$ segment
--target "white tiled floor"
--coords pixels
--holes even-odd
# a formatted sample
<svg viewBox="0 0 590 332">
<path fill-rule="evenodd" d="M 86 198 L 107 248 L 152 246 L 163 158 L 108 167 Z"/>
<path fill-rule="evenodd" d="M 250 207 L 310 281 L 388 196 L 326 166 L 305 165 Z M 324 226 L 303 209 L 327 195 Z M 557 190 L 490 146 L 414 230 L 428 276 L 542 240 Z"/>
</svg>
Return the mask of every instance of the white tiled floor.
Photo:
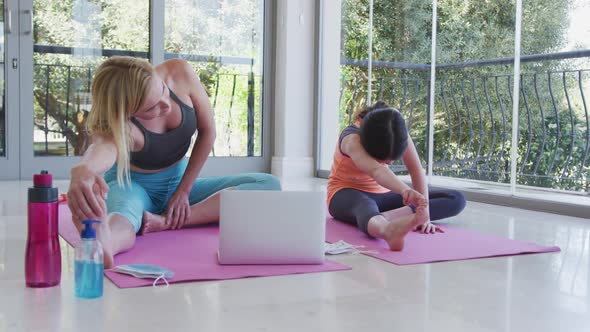
<svg viewBox="0 0 590 332">
<path fill-rule="evenodd" d="M 72 249 L 62 242 L 64 262 L 61 287 L 42 290 L 27 289 L 24 285 L 24 253 L 26 234 L 26 182 L 0 182 L 0 331 L 299 331 L 537 331 L 590 331 L 590 220 L 579 219 L 470 202 L 463 214 L 449 221 L 463 227 L 512 238 L 562 247 L 562 253 L 532 255 L 408 266 L 397 266 L 363 256 L 341 256 L 334 259 L 354 267 L 351 271 L 224 281 L 185 283 L 163 288 L 118 289 L 106 280 L 104 297 L 97 300 L 80 300 L 73 297 L 73 280 Z M 298 182 L 286 187 L 292 189 L 322 188 L 322 181 Z M 60 187 L 65 189 L 67 183 L 60 181 Z"/>
</svg>

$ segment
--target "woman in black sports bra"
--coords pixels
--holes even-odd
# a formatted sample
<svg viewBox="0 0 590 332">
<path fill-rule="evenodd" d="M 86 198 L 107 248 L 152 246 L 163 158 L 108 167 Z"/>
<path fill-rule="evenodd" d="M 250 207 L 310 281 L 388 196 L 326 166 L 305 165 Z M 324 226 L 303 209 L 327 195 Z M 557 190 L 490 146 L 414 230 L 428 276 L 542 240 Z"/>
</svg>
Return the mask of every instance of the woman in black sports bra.
<svg viewBox="0 0 590 332">
<path fill-rule="evenodd" d="M 97 230 L 97 237 L 104 247 L 105 268 L 112 267 L 114 255 L 130 249 L 134 244 L 136 234 L 173 229 L 219 221 L 219 191 L 229 188 L 244 190 L 280 190 L 280 183 L 273 175 L 258 173 L 216 178 L 197 178 L 213 146 L 216 134 L 212 108 L 204 88 L 191 66 L 186 61 L 178 59 L 170 60 L 154 67 L 146 60 L 130 57 L 112 57 L 101 64 L 97 70 L 92 85 L 92 108 L 87 122 L 92 142 L 78 164 L 72 168 L 68 199 L 75 225 L 80 229 L 80 220 L 97 219 L 102 221 Z M 196 131 L 198 134 L 189 159 L 184 158 L 190 147 L 191 139 Z"/>
</svg>

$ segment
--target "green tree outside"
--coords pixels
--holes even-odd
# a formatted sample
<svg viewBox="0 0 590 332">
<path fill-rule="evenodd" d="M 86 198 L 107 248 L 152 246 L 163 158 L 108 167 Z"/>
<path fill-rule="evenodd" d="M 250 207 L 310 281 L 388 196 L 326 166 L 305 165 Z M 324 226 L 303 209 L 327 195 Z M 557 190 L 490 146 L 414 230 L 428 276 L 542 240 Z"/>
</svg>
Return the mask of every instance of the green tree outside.
<svg viewBox="0 0 590 332">
<path fill-rule="evenodd" d="M 496 182 L 509 182 L 512 111 L 512 64 L 449 68 L 438 67 L 435 96 L 434 174 Z M 588 58 L 579 60 L 545 61 L 523 63 L 522 69 L 519 121 L 518 178 L 519 184 L 587 192 L 590 168 L 584 158 L 587 148 L 587 117 L 581 91 L 588 93 L 589 73 L 584 71 L 561 74 L 565 71 L 587 69 Z M 383 99 L 402 111 L 424 163 L 427 155 L 427 134 L 430 74 L 432 5 L 428 0 L 400 1 L 375 0 L 374 4 L 372 100 Z M 514 57 L 515 1 L 501 1 L 489 2 L 449 0 L 438 1 L 437 66 L 478 60 Z M 523 17 L 522 55 L 556 53 L 565 46 L 569 15 L 575 0 L 525 2 Z M 369 0 L 344 0 L 342 6 L 342 58 L 364 60 L 368 59 Z M 367 66 L 342 65 L 340 127 L 347 125 L 352 111 L 366 103 L 367 89 Z M 396 63 L 396 68 L 382 67 L 378 61 Z M 548 75 L 553 80 L 550 90 Z M 558 133 L 563 137 L 557 142 Z"/>
</svg>

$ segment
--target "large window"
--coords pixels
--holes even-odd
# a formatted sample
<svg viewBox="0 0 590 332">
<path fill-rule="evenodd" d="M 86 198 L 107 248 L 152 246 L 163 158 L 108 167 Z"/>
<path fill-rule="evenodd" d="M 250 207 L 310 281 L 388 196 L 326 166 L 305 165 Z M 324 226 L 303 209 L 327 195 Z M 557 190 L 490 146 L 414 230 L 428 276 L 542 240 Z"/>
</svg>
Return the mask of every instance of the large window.
<svg viewBox="0 0 590 332">
<path fill-rule="evenodd" d="M 34 50 L 34 81 L 33 85 L 34 111 L 34 151 L 36 156 L 69 156 L 82 154 L 88 144 L 85 126 L 91 104 L 90 95 L 90 85 L 94 70 L 100 62 L 110 55 L 128 55 L 148 58 L 149 40 L 149 0 L 127 1 L 121 0 L 77 1 L 35 0 L 33 4 L 34 20 L 33 34 Z"/>
<path fill-rule="evenodd" d="M 334 2 L 324 1 L 324 15 L 331 15 L 337 5 L 341 6 L 336 12 L 341 11 L 340 50 L 340 64 L 335 64 L 324 55 L 324 67 L 333 67 L 338 66 L 339 76 L 337 80 L 332 76 L 323 75 L 324 98 L 338 98 L 337 103 L 327 101 L 326 105 L 338 108 L 338 114 L 331 109 L 322 110 L 322 135 L 328 134 L 329 138 L 321 137 L 320 175 L 329 169 L 338 134 L 344 127 L 357 121 L 353 116 L 355 111 L 367 104 L 382 100 L 400 110 L 406 121 L 424 164 L 427 157 L 427 141 L 426 128 L 429 103 L 429 87 L 431 48 L 430 30 L 432 23 L 432 6 L 430 1 L 421 0 L 401 1 L 377 0 L 373 4 L 372 12 L 369 0 L 343 0 Z M 325 93 L 333 83 L 341 87 L 338 95 Z M 397 163 L 394 167 L 399 172 L 404 172 L 403 164 Z M 324 53 L 330 52 L 327 45 L 323 46 Z M 331 72 L 325 68 L 323 72 Z M 329 42 L 328 36 L 324 41 Z M 374 22 L 371 28 L 370 21 Z"/>
<path fill-rule="evenodd" d="M 436 11 L 436 62 L 431 64 L 433 1 L 341 0 L 323 2 L 323 12 L 339 12 L 340 22 L 323 19 L 322 32 L 334 29 L 326 24 L 339 24 L 341 63 L 337 76 L 330 69 L 332 65 L 323 58 L 321 71 L 326 82 L 321 85 L 319 175 L 328 176 L 331 158 L 339 130 L 352 121 L 350 114 L 357 108 L 381 98 L 400 110 L 404 116 L 425 167 L 430 167 L 437 181 L 448 184 L 459 179 L 476 182 L 478 187 L 513 192 L 539 188 L 587 193 L 590 181 L 590 129 L 589 125 L 590 67 L 590 20 L 590 4 L 584 0 L 535 1 L 523 0 L 522 16 L 516 17 L 518 1 L 504 0 L 488 2 L 460 1 L 438 1 Z M 514 68 L 515 44 L 520 39 L 520 66 Z M 432 164 L 428 165 L 428 136 L 433 135 Z M 338 84 L 341 92 L 337 97 L 326 92 L 330 84 Z M 338 115 L 326 106 L 336 97 L 339 105 Z M 329 45 L 333 36 L 322 35 L 322 46 Z M 404 169 L 399 163 L 391 166 L 399 174 L 404 174 Z M 430 85 L 432 64 L 435 69 L 434 90 Z M 516 35 L 517 22 L 522 24 L 521 36 Z M 515 72 L 520 83 L 515 89 Z M 434 100 L 432 111 L 429 100 L 433 94 Z M 512 118 L 517 109 L 518 118 Z M 428 133 L 430 123 L 434 130 Z"/>
<path fill-rule="evenodd" d="M 524 1 L 522 23 L 522 57 L 520 89 L 521 97 L 519 108 L 519 142 L 517 172 L 517 183 L 523 185 L 585 192 L 589 192 L 590 174 L 589 150 L 590 132 L 589 124 L 590 90 L 590 8 L 590 2 L 582 0 Z"/>
<path fill-rule="evenodd" d="M 262 136 L 263 46 L 264 0 L 231 0 L 227 1 L 207 0 L 166 0 L 165 19 L 165 58 L 183 58 L 190 62 L 199 73 L 201 80 L 207 88 L 215 114 L 217 137 L 212 156 L 262 156 Z"/>
<path fill-rule="evenodd" d="M 382 100 L 399 110 L 405 119 L 408 131 L 415 144 L 423 165 L 426 166 L 428 152 L 427 128 L 429 109 L 430 68 L 428 64 L 431 60 L 431 43 L 432 5 L 430 1 L 422 0 L 399 1 L 381 0 L 375 0 L 373 5 L 372 54 L 372 85 L 371 102 Z M 399 173 L 406 173 L 402 163 L 398 162 L 393 168 Z"/>
<path fill-rule="evenodd" d="M 231 160 L 210 158 L 203 168 L 202 176 L 224 175 L 229 173 L 268 171 L 270 164 L 269 140 L 263 140 L 270 132 L 266 105 L 271 101 L 269 92 L 263 95 L 263 81 L 268 81 L 265 59 L 272 49 L 267 18 L 272 12 L 272 3 L 261 0 L 177 0 L 163 1 L 141 0 L 0 0 L 2 25 L 0 46 L 0 167 L 3 171 L 0 179 L 29 178 L 41 169 L 47 169 L 57 178 L 69 178 L 69 171 L 90 144 L 86 126 L 92 103 L 90 90 L 96 67 L 108 57 L 119 55 L 149 59 L 155 66 L 168 59 L 179 58 L 187 60 L 191 64 L 205 86 L 215 113 L 217 137 L 211 157 L 250 157 Z"/>
<path fill-rule="evenodd" d="M 438 17 L 436 42 L 436 77 L 435 94 L 433 167 L 434 175 L 484 181 L 503 184 L 510 184 L 510 168 L 513 98 L 513 61 L 502 61 L 514 56 L 515 18 L 514 0 L 499 0 L 485 3 L 462 1 L 442 1 L 438 3 L 437 11 Z M 510 189 L 507 185 L 498 187 L 498 189 Z"/>
<path fill-rule="evenodd" d="M 5 34 L 4 31 L 5 21 L 4 12 L 5 14 L 4 5 L 4 1 L 0 0 L 0 23 L 1 28 L 0 35 L 0 157 L 6 157 L 6 126 L 5 97 L 5 90 L 4 86 L 5 78 L 5 45 L 4 38 Z"/>
</svg>

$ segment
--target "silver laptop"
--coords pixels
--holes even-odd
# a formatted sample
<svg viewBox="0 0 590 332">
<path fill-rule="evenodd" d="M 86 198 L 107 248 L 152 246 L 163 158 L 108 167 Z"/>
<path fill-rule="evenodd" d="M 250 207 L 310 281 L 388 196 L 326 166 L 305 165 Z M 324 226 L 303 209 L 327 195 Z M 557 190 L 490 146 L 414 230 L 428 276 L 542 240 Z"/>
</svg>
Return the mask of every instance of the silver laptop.
<svg viewBox="0 0 590 332">
<path fill-rule="evenodd" d="M 250 191 L 226 190 L 221 193 L 220 216 L 220 229 L 218 258 L 220 264 L 322 264 L 324 260 L 325 225 L 326 207 L 326 192 L 278 191 Z"/>
</svg>

